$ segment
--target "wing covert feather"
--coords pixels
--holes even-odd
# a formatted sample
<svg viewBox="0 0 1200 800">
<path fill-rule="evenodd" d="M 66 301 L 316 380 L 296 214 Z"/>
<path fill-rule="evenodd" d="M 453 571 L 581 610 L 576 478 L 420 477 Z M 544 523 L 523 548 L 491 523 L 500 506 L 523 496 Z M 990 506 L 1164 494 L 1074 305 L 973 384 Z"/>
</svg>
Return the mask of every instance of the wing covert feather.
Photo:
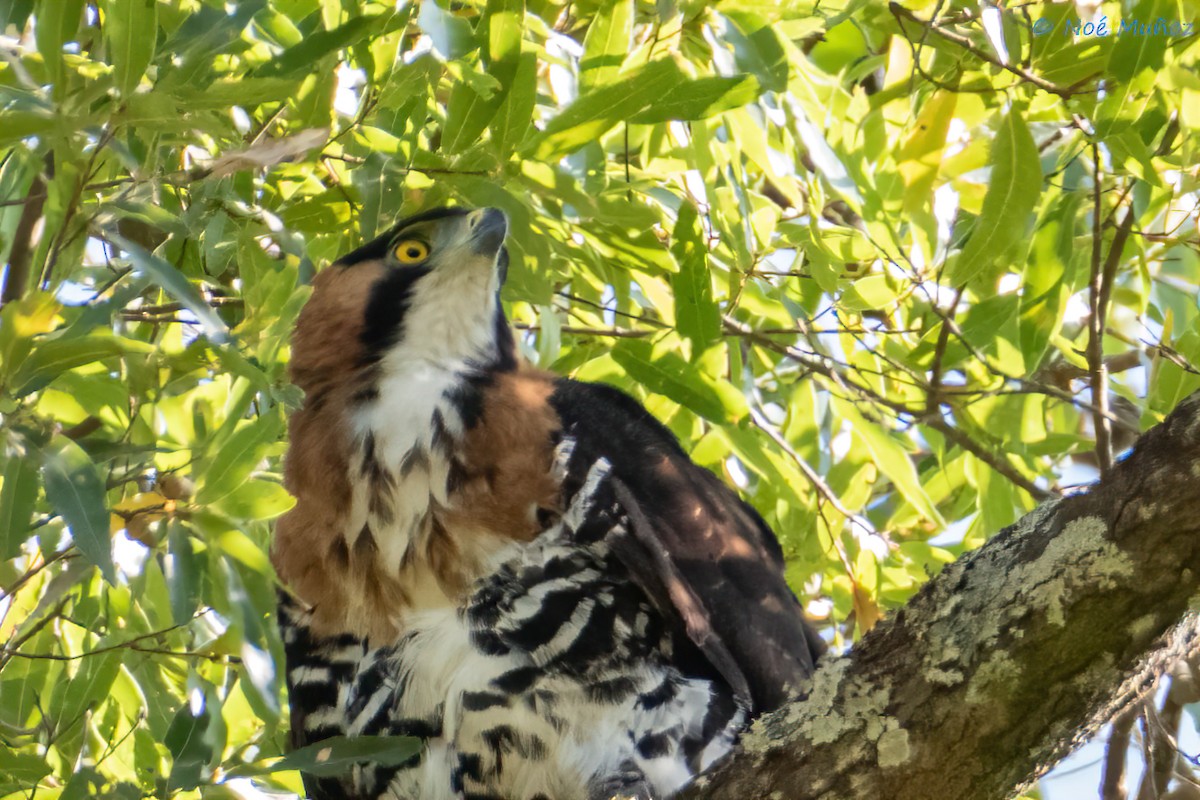
<svg viewBox="0 0 1200 800">
<path fill-rule="evenodd" d="M 755 714 L 776 708 L 796 693 L 802 680 L 809 676 L 825 645 L 803 616 L 802 608 L 784 579 L 781 545 L 761 517 L 716 476 L 693 463 L 670 432 L 631 397 L 612 387 L 561 379 L 550 401 L 563 421 L 565 433 L 576 438 L 570 474 L 602 457 L 611 463 L 617 498 L 632 522 L 634 544 L 624 542 L 615 549 L 647 593 L 657 603 L 667 599 L 690 638 L 739 695 L 748 689 Z"/>
</svg>

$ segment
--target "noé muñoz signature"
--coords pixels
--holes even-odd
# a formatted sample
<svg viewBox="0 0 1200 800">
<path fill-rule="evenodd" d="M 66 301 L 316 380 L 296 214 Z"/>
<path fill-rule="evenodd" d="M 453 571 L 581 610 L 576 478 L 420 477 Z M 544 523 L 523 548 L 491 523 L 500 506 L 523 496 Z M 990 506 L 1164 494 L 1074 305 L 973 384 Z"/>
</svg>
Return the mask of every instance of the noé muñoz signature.
<svg viewBox="0 0 1200 800">
<path fill-rule="evenodd" d="M 1112 35 L 1180 37 L 1192 35 L 1193 23 L 1161 18 L 1151 21 L 1145 21 L 1134 19 L 1124 19 L 1119 21 L 1119 26 L 1110 25 L 1106 15 L 1097 20 L 1084 22 L 1080 20 L 1065 20 L 1062 29 L 1063 36 L 1087 36 L 1106 37 Z M 1052 20 L 1044 18 L 1035 21 L 1032 27 L 1033 33 L 1039 37 L 1052 32 L 1055 26 Z"/>
</svg>

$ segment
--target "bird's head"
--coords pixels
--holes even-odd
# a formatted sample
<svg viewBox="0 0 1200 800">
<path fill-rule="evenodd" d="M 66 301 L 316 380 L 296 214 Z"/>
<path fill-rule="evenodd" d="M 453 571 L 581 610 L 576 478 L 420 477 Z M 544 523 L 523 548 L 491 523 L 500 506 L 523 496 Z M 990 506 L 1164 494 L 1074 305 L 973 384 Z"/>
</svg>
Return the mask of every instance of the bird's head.
<svg viewBox="0 0 1200 800">
<path fill-rule="evenodd" d="M 307 603 L 316 606 L 327 630 L 353 630 L 387 638 L 398 610 L 423 598 L 444 596 L 468 585 L 491 552 L 507 543 L 537 501 L 551 508 L 555 490 L 508 493 L 517 498 L 501 509 L 449 521 L 433 518 L 433 508 L 448 509 L 451 483 L 461 492 L 469 488 L 461 463 L 451 474 L 450 439 L 465 436 L 483 412 L 482 386 L 518 370 L 515 344 L 498 296 L 509 260 L 504 248 L 508 220 L 499 209 L 441 208 L 403 219 L 389 231 L 320 271 L 293 334 L 290 369 L 294 383 L 305 391 L 304 406 L 291 415 L 284 481 L 299 502 L 277 525 L 273 553 L 278 573 Z M 536 470 L 538 452 L 523 460 L 510 454 L 519 448 L 487 439 L 488 447 L 530 466 L 531 483 L 548 480 L 548 469 Z M 489 534 L 509 512 L 515 520 L 507 537 Z M 498 436 L 520 428 L 508 413 Z M 527 438 L 548 450 L 549 431 Z M 488 449 L 484 445 L 462 443 L 465 451 Z"/>
<path fill-rule="evenodd" d="M 381 366 L 386 371 L 419 364 L 462 365 L 484 368 L 505 367 L 513 362 L 513 340 L 497 297 L 509 264 L 504 242 L 508 228 L 507 217 L 498 209 L 439 208 L 403 219 L 385 234 L 338 260 L 314 279 L 314 291 L 296 326 L 292 365 L 295 381 L 306 389 L 312 380 L 345 377 L 348 372 Z"/>
</svg>

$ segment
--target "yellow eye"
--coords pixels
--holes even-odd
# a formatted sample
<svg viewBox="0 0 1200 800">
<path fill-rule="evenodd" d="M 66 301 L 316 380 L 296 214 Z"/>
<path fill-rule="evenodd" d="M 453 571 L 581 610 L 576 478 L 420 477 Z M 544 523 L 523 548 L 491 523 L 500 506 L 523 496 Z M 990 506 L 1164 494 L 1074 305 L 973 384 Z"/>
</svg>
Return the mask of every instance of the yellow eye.
<svg viewBox="0 0 1200 800">
<path fill-rule="evenodd" d="M 429 253 L 429 248 L 424 242 L 414 239 L 408 239 L 400 242 L 394 247 L 393 252 L 394 256 L 399 263 L 408 265 L 420 263 L 428 257 Z"/>
</svg>

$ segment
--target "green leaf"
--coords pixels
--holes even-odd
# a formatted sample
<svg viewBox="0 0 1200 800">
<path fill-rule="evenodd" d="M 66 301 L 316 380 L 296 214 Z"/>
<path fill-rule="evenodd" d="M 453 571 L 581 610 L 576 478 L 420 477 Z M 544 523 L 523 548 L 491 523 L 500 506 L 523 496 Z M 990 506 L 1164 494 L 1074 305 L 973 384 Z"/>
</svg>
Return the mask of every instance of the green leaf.
<svg viewBox="0 0 1200 800">
<path fill-rule="evenodd" d="M 192 111 L 205 110 L 223 110 L 235 105 L 248 109 L 264 103 L 275 102 L 296 92 L 300 82 L 295 78 L 261 77 L 243 77 L 235 79 L 224 79 L 216 81 L 203 88 L 188 85 L 172 88 L 171 95 Z"/>
<path fill-rule="evenodd" d="M 478 75 L 493 80 L 495 88 L 490 94 L 481 93 L 479 86 L 473 86 L 465 80 L 477 73 L 464 67 L 463 79 L 452 90 L 447 109 L 447 117 L 441 148 L 448 153 L 462 152 L 475 144 L 504 103 L 517 77 L 521 55 L 522 27 L 524 12 L 524 0 L 489 0 L 484 22 L 487 47 L 486 73 Z"/>
<path fill-rule="evenodd" d="M 154 55 L 157 36 L 157 0 L 106 0 L 103 24 L 109 46 L 109 59 L 115 70 L 115 83 L 122 96 L 128 96 L 134 92 Z"/>
<path fill-rule="evenodd" d="M 53 115 L 46 111 L 11 111 L 5 110 L 3 114 L 3 125 L 0 125 L 0 145 L 8 145 L 33 136 L 40 136 L 61 128 L 64 121 L 71 125 L 70 120 L 63 120 L 59 115 Z"/>
<path fill-rule="evenodd" d="M 744 397 L 727 382 L 709 377 L 688 363 L 677 352 L 657 350 L 649 341 L 627 339 L 618 343 L 612 350 L 612 357 L 623 368 L 629 376 L 649 390 L 664 395 L 693 412 L 716 422 L 732 422 L 744 416 L 748 411 Z"/>
<path fill-rule="evenodd" d="M 177 711 L 162 741 L 174 758 L 168 783 L 171 789 L 191 790 L 195 788 L 202 780 L 204 768 L 213 755 L 212 748 L 206 737 L 213 720 L 206 700 L 197 714 L 193 714 L 191 705 L 185 705 Z M 193 688 L 192 695 L 197 694 Z"/>
<path fill-rule="evenodd" d="M 23 397 L 44 387 L 61 374 L 75 368 L 104 359 L 131 353 L 145 354 L 155 352 L 152 344 L 104 333 L 86 336 L 40 342 L 13 377 L 16 397 Z"/>
<path fill-rule="evenodd" d="M 407 23 L 412 5 L 407 4 L 400 9 L 378 14 L 358 16 L 331 30 L 322 30 L 308 34 L 301 43 L 287 49 L 257 69 L 253 75 L 257 78 L 276 78 L 300 74 L 310 70 L 323 57 L 335 51 L 348 47 L 369 37 L 381 36 L 404 27 Z"/>
<path fill-rule="evenodd" d="M 721 337 L 721 325 L 720 312 L 713 298 L 711 275 L 709 271 L 704 237 L 696 210 L 690 202 L 683 201 L 674 230 L 674 241 L 671 250 L 680 270 L 670 277 L 676 303 L 675 308 L 676 325 L 681 335 L 692 341 L 692 357 L 693 361 Z"/>
<path fill-rule="evenodd" d="M 1064 48 L 1048 53 L 1039 63 L 1043 77 L 1059 86 L 1069 86 L 1093 76 L 1102 74 L 1111 57 L 1114 37 L 1082 37 L 1078 42 L 1072 42 Z M 1059 40 L 1066 39 L 1059 28 L 1058 33 L 1044 38 Z M 1072 7 L 1069 12 L 1075 13 Z"/>
<path fill-rule="evenodd" d="M 504 161 L 521 145 L 532 125 L 537 93 L 537 55 L 533 52 L 523 52 L 519 55 L 517 66 L 503 101 L 490 122 L 489 126 L 496 155 Z"/>
<path fill-rule="evenodd" d="M 745 105 L 753 101 L 759 95 L 759 86 L 754 76 L 743 75 L 732 77 L 702 77 L 675 86 L 656 102 L 640 112 L 629 117 L 630 121 L 642 124 L 656 123 L 674 120 L 699 120 L 708 118 L 729 109 Z"/>
<path fill-rule="evenodd" d="M 897 154 L 901 173 L 905 180 L 904 210 L 909 213 L 917 213 L 930 205 L 932 191 L 946 145 L 947 136 L 957 105 L 958 95 L 952 91 L 938 90 L 926 100 L 914 123 L 912 132 Z"/>
<path fill-rule="evenodd" d="M 193 6 L 181 24 L 164 43 L 164 49 L 173 53 L 169 68 L 161 71 L 159 84 L 172 85 L 202 85 L 210 73 L 214 57 L 224 53 L 239 52 L 246 46 L 241 34 L 249 22 L 267 7 L 267 0 L 239 0 L 227 13 L 224 7 L 215 7 L 204 4 Z M 170 21 L 164 20 L 163 28 L 170 29 Z"/>
<path fill-rule="evenodd" d="M 0 29 L 6 29 L 11 26 L 18 30 L 24 30 L 28 18 L 33 11 L 35 0 L 11 0 L 0 5 Z"/>
<path fill-rule="evenodd" d="M 504 99 L 504 91 L 495 91 L 490 97 L 484 98 L 468 83 L 464 81 L 456 84 L 451 92 L 448 104 L 447 119 L 441 149 L 447 153 L 458 153 L 474 145 L 483 131 L 487 128 Z"/>
<path fill-rule="evenodd" d="M 177 624 L 182 624 L 193 618 L 200 598 L 200 588 L 203 582 L 203 572 L 206 561 L 195 554 L 188 529 L 177 520 L 172 520 L 168 532 L 168 542 L 169 558 L 164 564 L 173 622 Z"/>
<path fill-rule="evenodd" d="M 265 651 L 249 642 L 243 642 L 241 650 L 241 663 L 239 667 L 239 676 L 246 682 L 242 687 L 256 712 L 269 725 L 277 724 L 279 716 L 279 688 L 274 664 L 270 656 Z"/>
<path fill-rule="evenodd" d="M 287 99 L 291 110 L 288 117 L 306 127 L 320 129 L 329 128 L 333 117 L 332 101 L 336 91 L 337 75 L 333 67 L 333 59 L 329 57 L 326 63 L 318 67 L 315 72 L 311 72 L 305 77 L 296 93 Z"/>
<path fill-rule="evenodd" d="M 51 74 L 51 80 L 55 85 L 55 94 L 60 96 L 63 89 L 60 85 L 63 71 L 62 45 L 74 38 L 78 30 L 84 4 L 82 0 L 41 0 L 38 6 L 36 19 L 35 34 L 38 51 L 42 56 Z"/>
<path fill-rule="evenodd" d="M 187 227 L 176 214 L 155 203 L 117 198 L 104 206 L 104 211 L 110 211 L 121 219 L 137 222 L 142 226 L 156 229 L 181 236 L 186 236 L 189 232 Z M 159 95 L 159 99 L 171 106 L 171 116 L 177 116 L 177 103 Z M 155 97 L 156 93 L 150 92 L 138 96 L 141 98 Z M 221 218 L 225 215 L 215 215 Z"/>
<path fill-rule="evenodd" d="M 973 469 L 977 491 L 977 502 L 984 530 L 991 532 L 1000 530 L 1013 522 L 1020 516 L 1021 506 L 1016 488 L 1010 479 L 1001 475 L 986 464 L 971 456 L 967 462 Z"/>
<path fill-rule="evenodd" d="M 1153 154 L 1136 131 L 1130 129 L 1104 136 L 1104 142 L 1109 149 L 1114 167 L 1130 174 L 1154 186 L 1161 186 L 1162 182 L 1157 172 L 1152 159 Z"/>
<path fill-rule="evenodd" d="M 733 452 L 745 466 L 761 476 L 773 488 L 773 492 L 795 507 L 802 507 L 807 504 L 806 495 L 811 491 L 809 482 L 791 460 L 781 457 L 778 447 L 768 440 L 764 445 L 764 437 L 756 431 L 726 424 L 719 429 L 719 435 L 727 440 Z"/>
<path fill-rule="evenodd" d="M 294 497 L 281 485 L 272 481 L 252 479 L 246 482 L 214 503 L 214 509 L 235 519 L 248 520 L 268 520 L 276 518 L 292 508 L 296 502 Z"/>
<path fill-rule="evenodd" d="M 304 40 L 304 35 L 296 24 L 303 17 L 296 17 L 294 22 L 291 16 L 268 7 L 254 17 L 253 26 L 256 32 L 261 32 L 263 39 L 283 48 L 288 48 L 299 44 Z"/>
<path fill-rule="evenodd" d="M 990 268 L 1014 245 L 1025 238 L 1030 216 L 1041 192 L 1042 174 L 1036 146 L 1020 113 L 1012 108 L 1004 117 L 992 146 L 990 179 L 980 215 L 973 233 L 958 258 L 951 266 L 950 277 L 954 286 L 961 286 Z"/>
<path fill-rule="evenodd" d="M 476 48 L 477 43 L 470 25 L 466 20 L 451 13 L 435 0 L 428 0 L 421 3 L 418 15 L 418 24 L 423 32 L 431 38 L 435 52 L 445 60 L 450 61 L 460 59 Z"/>
<path fill-rule="evenodd" d="M 552 160 L 595 140 L 620 121 L 643 123 L 702 119 L 751 100 L 758 94 L 757 82 L 750 76 L 689 78 L 672 58 L 650 62 L 636 71 L 627 73 L 618 81 L 583 95 L 550 121 L 531 147 L 535 158 Z"/>
<path fill-rule="evenodd" d="M 1154 96 L 1155 76 L 1161 72 L 1167 47 L 1171 40 L 1166 29 L 1154 30 L 1154 24 L 1167 25 L 1176 15 L 1171 5 L 1161 0 L 1141 0 L 1127 18 L 1120 21 L 1120 25 L 1134 25 L 1133 29 L 1123 31 L 1119 26 L 1114 32 L 1112 49 L 1107 65 L 1107 74 L 1112 76 L 1112 87 L 1107 86 L 1104 96 L 1094 114 L 1096 136 L 1109 139 L 1114 133 L 1123 131 L 1145 118 L 1151 107 L 1150 102 Z"/>
<path fill-rule="evenodd" d="M 1020 308 L 1021 297 L 1015 294 L 1004 294 L 986 298 L 973 305 L 959 322 L 962 337 L 971 346 L 984 352 L 994 352 L 998 334 L 1013 327 L 1013 323 Z"/>
<path fill-rule="evenodd" d="M 886 275 L 870 275 L 856 280 L 846 289 L 841 298 L 842 305 L 851 310 L 860 311 L 885 308 L 897 299 L 898 292 L 890 286 Z"/>
<path fill-rule="evenodd" d="M 24 360 L 32 350 L 36 336 L 47 333 L 59 327 L 59 313 L 62 307 L 50 293 L 33 291 L 19 299 L 11 300 L 0 307 L 0 378 L 7 378 Z"/>
<path fill-rule="evenodd" d="M 103 789 L 107 781 L 94 769 L 84 766 L 76 767 L 75 772 L 71 775 L 58 800 L 83 800 L 103 794 Z"/>
<path fill-rule="evenodd" d="M 727 38 L 733 47 L 738 66 L 756 76 L 764 88 L 770 91 L 779 92 L 786 90 L 789 72 L 789 66 L 786 54 L 776 32 L 766 20 L 754 13 L 746 12 L 726 11 L 725 16 L 732 24 L 727 30 Z"/>
<path fill-rule="evenodd" d="M 267 448 L 278 440 L 283 426 L 278 413 L 271 412 L 239 428 L 226 440 L 219 443 L 219 448 L 209 464 L 202 472 L 195 502 L 202 504 L 210 503 L 226 496 L 243 484 L 262 459 Z"/>
<path fill-rule="evenodd" d="M 632 36 L 633 0 L 617 0 L 599 9 L 590 24 L 584 42 L 584 51 L 579 63 L 579 93 L 585 95 L 594 89 L 612 82 L 616 79 L 621 66 L 630 53 Z"/>
<path fill-rule="evenodd" d="M 78 721 L 88 709 L 95 710 L 108 697 L 121 665 L 123 653 L 120 649 L 94 654 L 87 654 L 80 660 L 77 672 L 67 680 L 59 683 L 50 701 L 50 706 L 54 712 L 60 725 L 72 724 Z"/>
<path fill-rule="evenodd" d="M 619 122 L 651 107 L 686 79 L 672 59 L 662 59 L 648 64 L 634 72 L 628 73 L 620 80 L 581 96 L 549 122 L 530 148 L 537 159 L 551 161 L 596 139 Z"/>
<path fill-rule="evenodd" d="M 902 445 L 873 422 L 866 420 L 850 403 L 834 397 L 834 404 L 839 414 L 846 420 L 855 439 L 864 445 L 879 468 L 895 485 L 900 494 L 927 519 L 941 525 L 945 523 L 922 486 L 915 467 L 908 453 Z"/>
<path fill-rule="evenodd" d="M 61 516 L 69 528 L 74 542 L 86 559 L 98 568 L 111 585 L 117 583 L 112 555 L 105 487 L 99 471 L 81 447 L 66 437 L 56 436 L 44 454 L 42 472 L 47 498 L 55 512 Z"/>
<path fill-rule="evenodd" d="M 208 538 L 224 553 L 230 556 L 246 567 L 269 579 L 273 573 L 269 558 L 260 545 L 240 530 L 230 527 Z M 253 483 L 267 483 L 257 481 Z M 270 484 L 276 486 L 280 484 Z"/>
<path fill-rule="evenodd" d="M 32 753 L 18 753 L 5 747 L 0 749 L 0 782 L 10 781 L 31 790 L 46 776 L 52 773 L 52 769 L 42 757 Z"/>
<path fill-rule="evenodd" d="M 104 235 L 124 251 L 137 269 L 147 273 L 154 281 L 195 315 L 209 337 L 218 342 L 225 341 L 227 334 L 227 330 L 225 325 L 205 301 L 196 288 L 178 269 L 162 258 L 151 253 L 135 243 L 112 231 L 108 231 Z"/>
<path fill-rule="evenodd" d="M 484 21 L 486 38 L 487 58 L 486 62 L 488 74 L 507 87 L 517 67 L 517 62 L 522 50 L 522 36 L 525 8 L 524 0 L 488 0 Z"/>
<path fill-rule="evenodd" d="M 1151 26 L 1159 19 L 1169 20 L 1174 16 L 1168 12 L 1174 7 L 1163 0 L 1142 0 L 1133 9 L 1129 17 L 1114 24 L 1116 36 L 1108 64 L 1110 74 L 1118 81 L 1129 82 L 1146 69 L 1157 70 L 1162 68 L 1169 37 L 1165 33 L 1157 35 L 1151 31 L 1140 34 L 1135 30 L 1122 30 L 1121 24 L 1145 24 Z"/>
<path fill-rule="evenodd" d="M 3 483 L 0 487 L 0 562 L 12 558 L 20 552 L 20 546 L 30 534 L 30 519 L 33 513 L 37 496 L 38 482 L 37 466 L 31 457 L 13 456 L 8 459 L 3 472 Z"/>
<path fill-rule="evenodd" d="M 423 741 L 415 737 L 391 736 L 373 736 L 343 737 L 339 736 L 328 738 L 316 743 L 293 751 L 270 765 L 250 765 L 230 771 L 237 775 L 259 775 L 285 771 L 298 770 L 307 774 L 320 777 L 335 777 L 349 772 L 356 764 L 365 763 L 386 767 L 401 764 L 420 751 Z"/>
</svg>

